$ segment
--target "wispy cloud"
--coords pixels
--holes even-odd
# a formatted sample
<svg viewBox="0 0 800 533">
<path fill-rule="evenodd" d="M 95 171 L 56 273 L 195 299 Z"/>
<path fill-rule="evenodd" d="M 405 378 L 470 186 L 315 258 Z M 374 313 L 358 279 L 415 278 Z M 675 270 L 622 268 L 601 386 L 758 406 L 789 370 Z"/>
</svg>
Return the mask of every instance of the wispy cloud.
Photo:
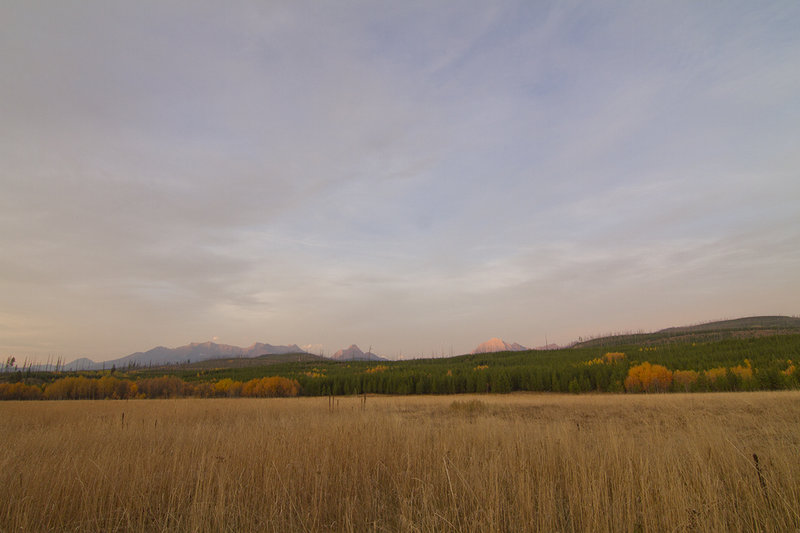
<svg viewBox="0 0 800 533">
<path fill-rule="evenodd" d="M 492 334 L 533 345 L 609 329 L 651 327 L 742 313 L 796 313 L 800 215 L 797 147 L 800 143 L 799 8 L 788 3 L 766 6 L 666 3 L 653 5 L 508 2 L 494 4 L 265 3 L 10 3 L 0 7 L 5 29 L 0 36 L 0 187 L 0 351 L 112 357 L 158 344 L 176 345 L 217 335 L 231 343 L 271 342 L 322 345 L 331 350 L 357 342 L 394 354 L 425 353 L 443 344 L 465 352 Z"/>
</svg>

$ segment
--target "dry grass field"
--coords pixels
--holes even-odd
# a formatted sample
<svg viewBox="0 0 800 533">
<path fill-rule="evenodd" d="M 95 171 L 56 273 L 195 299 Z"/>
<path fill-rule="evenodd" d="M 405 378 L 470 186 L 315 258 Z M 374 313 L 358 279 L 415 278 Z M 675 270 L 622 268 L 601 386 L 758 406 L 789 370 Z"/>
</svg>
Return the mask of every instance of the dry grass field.
<svg viewBox="0 0 800 533">
<path fill-rule="evenodd" d="M 381 397 L 337 399 L 331 412 L 328 398 L 31 402 L 0 402 L 0 531 L 471 531 L 767 531 L 792 532 L 800 529 L 800 392 L 678 395 L 532 395 L 424 397 Z"/>
</svg>

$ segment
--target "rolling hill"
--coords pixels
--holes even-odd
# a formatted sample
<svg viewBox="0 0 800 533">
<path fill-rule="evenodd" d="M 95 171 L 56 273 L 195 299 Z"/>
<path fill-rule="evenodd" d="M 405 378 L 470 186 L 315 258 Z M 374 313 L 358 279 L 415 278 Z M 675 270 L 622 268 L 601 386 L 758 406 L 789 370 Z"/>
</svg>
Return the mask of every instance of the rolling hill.
<svg viewBox="0 0 800 533">
<path fill-rule="evenodd" d="M 648 333 L 633 333 L 604 336 L 582 341 L 572 345 L 577 348 L 618 346 L 622 345 L 633 345 L 648 346 L 680 342 L 706 342 L 733 339 L 755 338 L 768 336 L 800 333 L 800 318 L 784 316 L 757 316 L 703 323 L 694 325 L 671 327 Z"/>
</svg>

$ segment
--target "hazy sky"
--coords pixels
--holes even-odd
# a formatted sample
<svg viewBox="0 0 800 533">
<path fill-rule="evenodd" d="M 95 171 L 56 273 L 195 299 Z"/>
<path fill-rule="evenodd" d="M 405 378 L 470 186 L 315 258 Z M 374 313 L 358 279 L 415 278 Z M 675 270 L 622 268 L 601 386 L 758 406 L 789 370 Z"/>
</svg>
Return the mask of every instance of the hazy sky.
<svg viewBox="0 0 800 533">
<path fill-rule="evenodd" d="M 57 1 L 11 0 L 0 3 L 0 338 L 0 356 L 110 359 L 158 345 L 176 346 L 196 341 L 314 345 L 328 354 L 354 343 L 390 357 L 463 353 L 492 336 L 532 346 L 614 331 L 646 329 L 755 314 L 800 314 L 800 2 L 483 2 Z"/>
</svg>

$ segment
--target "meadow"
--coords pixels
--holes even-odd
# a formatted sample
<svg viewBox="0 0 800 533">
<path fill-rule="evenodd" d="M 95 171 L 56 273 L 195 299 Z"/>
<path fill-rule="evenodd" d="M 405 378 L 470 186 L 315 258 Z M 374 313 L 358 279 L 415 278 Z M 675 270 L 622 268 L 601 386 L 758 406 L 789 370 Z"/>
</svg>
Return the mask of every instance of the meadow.
<svg viewBox="0 0 800 533">
<path fill-rule="evenodd" d="M 372 396 L 275 398 L 0 402 L 0 531 L 631 531 L 796 531 L 800 526 L 800 391 L 627 395 L 493 394 L 446 396 Z"/>
</svg>

